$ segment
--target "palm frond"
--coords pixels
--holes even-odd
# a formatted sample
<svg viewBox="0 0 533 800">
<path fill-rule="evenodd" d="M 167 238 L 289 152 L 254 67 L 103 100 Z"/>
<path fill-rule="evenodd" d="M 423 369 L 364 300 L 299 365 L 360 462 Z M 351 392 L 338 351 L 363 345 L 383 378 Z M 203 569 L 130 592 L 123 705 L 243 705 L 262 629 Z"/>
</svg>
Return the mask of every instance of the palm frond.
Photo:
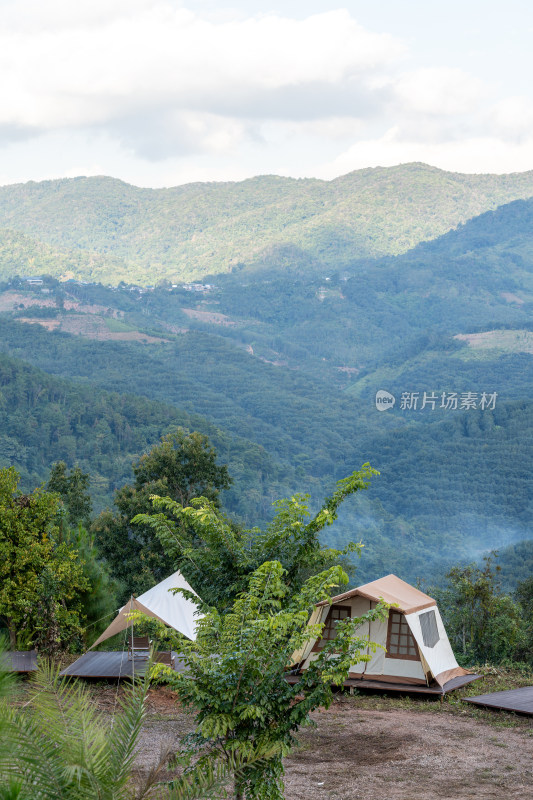
<svg viewBox="0 0 533 800">
<path fill-rule="evenodd" d="M 81 682 L 64 680 L 59 677 L 59 670 L 45 663 L 40 668 L 31 685 L 30 699 L 23 709 L 9 707 L 6 701 L 0 701 L 0 786 L 5 795 L 0 794 L 0 800 L 123 800 L 129 796 L 127 786 L 133 762 L 135 745 L 144 719 L 144 703 L 148 689 L 148 680 L 129 691 L 109 733 L 109 720 L 99 713 L 92 701 L 88 689 Z"/>
<path fill-rule="evenodd" d="M 239 781 L 249 768 L 257 768 L 265 764 L 280 753 L 278 744 L 270 743 L 264 746 L 252 747 L 246 752 L 237 749 L 224 752 L 224 758 L 219 752 L 213 751 L 204 755 L 182 776 L 171 783 L 168 789 L 168 795 L 161 795 L 167 800 L 215 800 L 215 792 L 222 793 L 217 796 L 223 798 L 228 796 L 225 789 L 229 781 Z"/>
<path fill-rule="evenodd" d="M 64 764 L 53 733 L 42 729 L 34 716 L 3 705 L 1 710 L 3 734 L 5 738 L 0 753 L 0 785 L 16 785 L 18 780 L 21 787 L 18 795 L 25 800 L 55 800 L 65 797 L 67 782 L 64 775 Z"/>
<path fill-rule="evenodd" d="M 142 683 L 131 687 L 127 690 L 125 699 L 120 701 L 121 712 L 115 716 L 112 729 L 108 731 L 105 754 L 105 759 L 99 761 L 98 768 L 98 773 L 114 793 L 104 796 L 114 800 L 121 800 L 125 794 L 135 755 L 135 746 L 145 718 L 145 702 L 149 687 L 148 671 Z"/>
</svg>

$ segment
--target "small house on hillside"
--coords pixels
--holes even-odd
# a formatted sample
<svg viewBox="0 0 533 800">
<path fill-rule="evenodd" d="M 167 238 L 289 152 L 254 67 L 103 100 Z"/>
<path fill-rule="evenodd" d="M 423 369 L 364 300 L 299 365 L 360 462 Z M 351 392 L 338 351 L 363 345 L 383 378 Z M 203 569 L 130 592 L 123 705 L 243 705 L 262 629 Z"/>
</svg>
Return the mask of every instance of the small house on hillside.
<svg viewBox="0 0 533 800">
<path fill-rule="evenodd" d="M 431 692 L 441 694 L 470 682 L 478 677 L 458 665 L 454 655 L 435 600 L 392 574 L 349 591 L 317 604 L 309 624 L 324 623 L 321 639 L 310 640 L 303 649 L 294 655 L 294 665 L 304 671 L 318 655 L 325 642 L 335 638 L 338 620 L 362 616 L 383 600 L 391 605 L 387 620 L 364 623 L 359 633 L 380 646 L 374 654 L 369 646 L 367 652 L 371 660 L 351 665 L 349 685 L 362 687 Z"/>
</svg>

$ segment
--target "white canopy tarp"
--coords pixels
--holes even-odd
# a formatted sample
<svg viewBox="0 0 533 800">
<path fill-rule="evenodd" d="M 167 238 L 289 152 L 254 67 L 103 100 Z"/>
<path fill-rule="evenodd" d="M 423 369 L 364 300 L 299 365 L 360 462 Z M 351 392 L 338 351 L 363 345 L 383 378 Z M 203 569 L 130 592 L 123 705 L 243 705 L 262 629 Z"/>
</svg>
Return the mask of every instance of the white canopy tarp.
<svg viewBox="0 0 533 800">
<path fill-rule="evenodd" d="M 128 628 L 131 624 L 130 613 L 136 610 L 160 621 L 194 641 L 196 637 L 196 624 L 200 617 L 195 603 L 180 593 L 174 594 L 170 589 L 185 589 L 196 594 L 180 572 L 177 571 L 137 598 L 132 598 L 122 607 L 114 620 L 89 649 L 94 648 L 103 641 Z"/>
</svg>

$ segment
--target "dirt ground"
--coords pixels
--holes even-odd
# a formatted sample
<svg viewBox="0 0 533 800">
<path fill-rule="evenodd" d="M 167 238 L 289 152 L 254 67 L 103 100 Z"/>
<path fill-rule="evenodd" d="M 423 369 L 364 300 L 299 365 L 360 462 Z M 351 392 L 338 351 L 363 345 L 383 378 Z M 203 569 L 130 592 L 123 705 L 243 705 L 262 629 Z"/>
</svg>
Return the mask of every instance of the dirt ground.
<svg viewBox="0 0 533 800">
<path fill-rule="evenodd" d="M 304 729 L 299 736 L 300 744 L 285 762 L 286 800 L 457 800 L 503 800 L 533 797 L 533 718 L 479 709 L 460 703 L 459 698 L 447 700 L 388 699 L 378 695 L 362 694 L 353 697 L 339 694 L 329 709 L 316 712 L 312 715 L 317 727 Z M 140 738 L 136 766 L 137 778 L 146 775 L 165 749 L 175 752 L 183 735 L 193 728 L 193 719 L 182 711 L 169 690 L 163 687 L 151 690 L 148 704 L 149 714 Z M 107 713 L 112 713 L 117 691 L 110 687 L 97 690 L 99 706 Z"/>
<path fill-rule="evenodd" d="M 301 746 L 286 763 L 286 800 L 304 797 L 310 800 L 412 800 L 461 800 L 469 798 L 521 798 L 533 796 L 533 729 L 498 730 L 489 724 L 470 718 L 441 713 L 393 709 L 381 712 L 359 709 L 356 702 L 334 707 L 327 712 L 314 715 L 318 727 L 301 735 Z"/>
</svg>

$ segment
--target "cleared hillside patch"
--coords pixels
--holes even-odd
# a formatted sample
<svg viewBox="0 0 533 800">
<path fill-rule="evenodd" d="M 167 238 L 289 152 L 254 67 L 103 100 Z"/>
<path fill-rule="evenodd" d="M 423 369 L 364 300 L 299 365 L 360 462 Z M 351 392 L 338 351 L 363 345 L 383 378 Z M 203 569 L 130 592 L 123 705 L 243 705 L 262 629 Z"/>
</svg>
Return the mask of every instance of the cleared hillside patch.
<svg viewBox="0 0 533 800">
<path fill-rule="evenodd" d="M 521 352 L 533 354 L 533 332 L 526 330 L 493 330 L 478 333 L 462 334 L 457 334 L 453 337 L 457 340 L 466 342 L 470 348 L 484 350 L 498 350 L 506 352 Z"/>
</svg>

